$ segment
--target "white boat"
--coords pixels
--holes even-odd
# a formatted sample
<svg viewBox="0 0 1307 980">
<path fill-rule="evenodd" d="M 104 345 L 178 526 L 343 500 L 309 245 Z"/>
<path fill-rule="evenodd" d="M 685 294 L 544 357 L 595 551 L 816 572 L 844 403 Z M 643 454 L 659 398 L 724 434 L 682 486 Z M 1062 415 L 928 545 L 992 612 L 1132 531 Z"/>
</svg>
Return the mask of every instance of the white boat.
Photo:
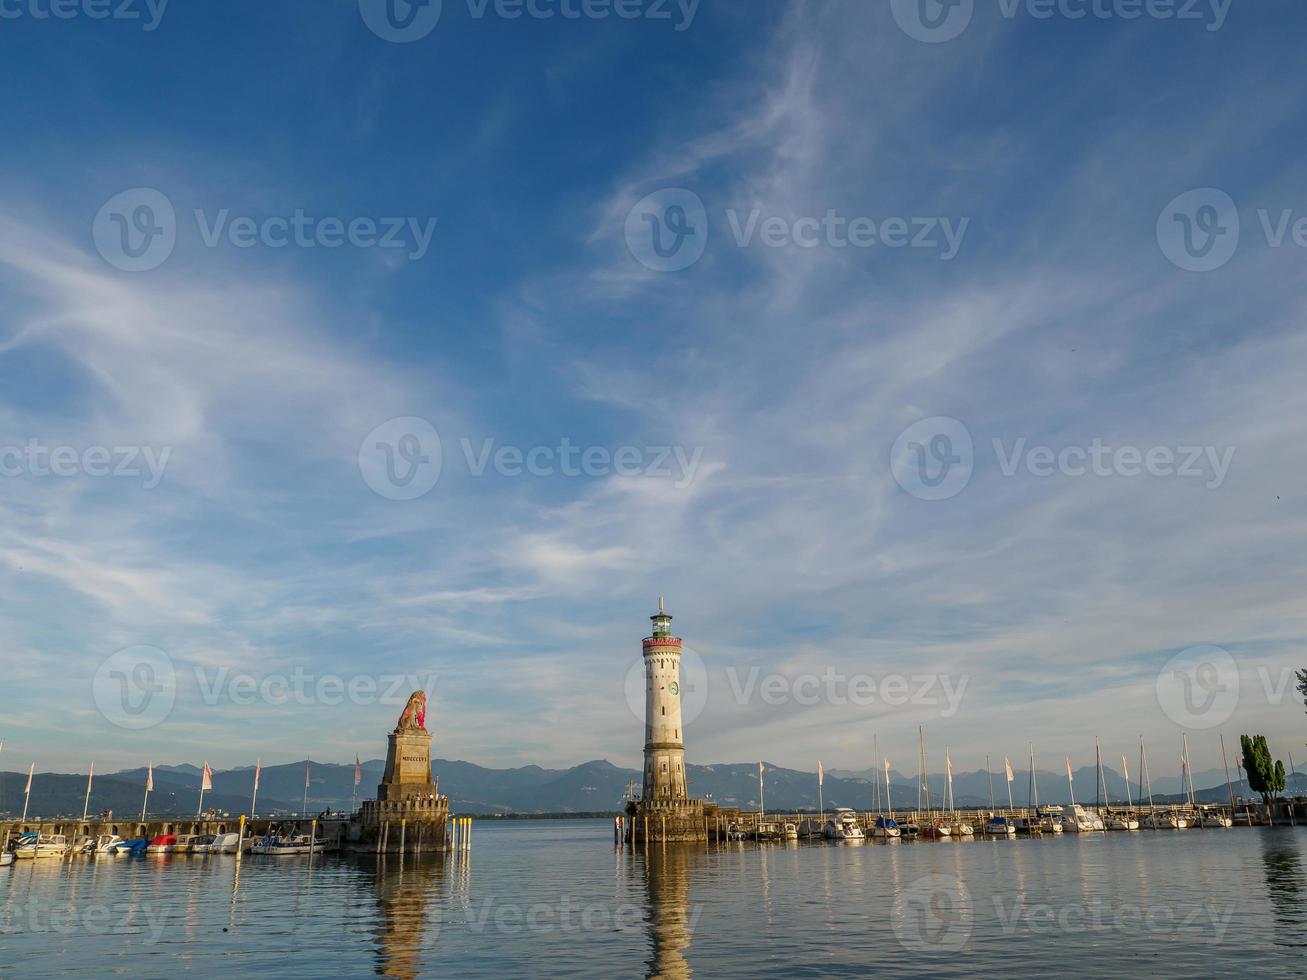
<svg viewBox="0 0 1307 980">
<path fill-rule="evenodd" d="M 974 827 L 970 824 L 962 821 L 955 821 L 950 826 L 952 833 L 958 836 L 970 836 L 974 835 L 975 831 Z"/>
<path fill-rule="evenodd" d="M 1017 828 L 1012 820 L 1004 816 L 993 816 L 986 824 L 984 828 L 984 834 L 991 836 L 1014 836 L 1017 832 Z"/>
<path fill-rule="evenodd" d="M 1097 829 L 1089 815 L 1079 804 L 1069 804 L 1061 807 L 1063 830 L 1069 832 L 1091 832 Z"/>
<path fill-rule="evenodd" d="M 201 840 L 201 835 L 191 834 L 177 835 L 176 842 L 172 845 L 171 850 L 174 853 L 190 853 L 194 851 Z"/>
<path fill-rule="evenodd" d="M 287 855 L 306 854 L 313 852 L 321 852 L 323 848 L 320 842 L 314 842 L 310 835 L 291 835 L 281 836 L 273 835 L 257 839 L 251 848 L 251 853 L 281 856 Z"/>
<path fill-rule="evenodd" d="M 13 852 L 16 859 L 34 859 L 61 858 L 68 852 L 68 844 L 65 835 L 48 835 L 32 833 L 27 833 L 18 838 Z"/>
<path fill-rule="evenodd" d="M 189 849 L 190 853 L 198 854 L 211 853 L 213 850 L 213 845 L 216 839 L 215 835 L 197 835 L 191 843 Z"/>
<path fill-rule="evenodd" d="M 789 840 L 797 840 L 799 836 L 798 826 L 793 823 L 784 823 L 781 832 L 782 839 Z"/>
<path fill-rule="evenodd" d="M 6 866 L 12 863 L 15 859 L 13 853 L 9 851 L 0 851 L 0 867 Z"/>
<path fill-rule="evenodd" d="M 1109 815 L 1104 821 L 1106 830 L 1113 831 L 1134 831 L 1139 829 L 1140 825 L 1138 820 L 1130 817 L 1116 816 Z"/>
<path fill-rule="evenodd" d="M 874 824 L 872 832 L 876 838 L 896 839 L 901 837 L 901 830 L 896 820 L 892 817 L 878 816 Z"/>
<path fill-rule="evenodd" d="M 102 834 L 87 842 L 84 849 L 87 853 L 98 854 L 107 854 L 112 852 L 118 845 L 125 844 L 127 840 L 116 834 Z"/>
<path fill-rule="evenodd" d="M 236 853 L 240 843 L 240 834 L 236 832 L 230 832 L 217 835 L 209 846 L 210 853 Z"/>
<path fill-rule="evenodd" d="M 1144 819 L 1143 825 L 1152 829 L 1185 829 L 1188 825 L 1188 821 L 1174 813 L 1154 813 Z"/>
<path fill-rule="evenodd" d="M 1228 828 L 1233 826 L 1233 820 L 1216 811 L 1206 811 L 1201 814 L 1195 826 L 1207 828 L 1208 827 Z"/>
<path fill-rule="evenodd" d="M 843 840 L 861 840 L 865 839 L 864 833 L 858 823 L 855 812 L 848 808 L 837 808 L 827 821 L 823 829 L 823 836 L 828 839 Z"/>
</svg>

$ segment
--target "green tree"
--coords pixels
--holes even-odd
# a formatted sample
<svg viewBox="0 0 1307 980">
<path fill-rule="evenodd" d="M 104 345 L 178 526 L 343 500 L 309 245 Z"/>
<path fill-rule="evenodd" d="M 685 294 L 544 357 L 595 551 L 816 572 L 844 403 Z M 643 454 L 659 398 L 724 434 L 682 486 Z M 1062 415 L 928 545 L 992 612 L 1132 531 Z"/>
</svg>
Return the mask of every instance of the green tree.
<svg viewBox="0 0 1307 980">
<path fill-rule="evenodd" d="M 1307 708 L 1307 668 L 1295 671 L 1297 682 L 1296 688 L 1302 697 L 1304 701 L 1305 708 Z"/>
<path fill-rule="evenodd" d="M 1285 789 L 1285 771 L 1283 763 L 1272 758 L 1265 736 L 1259 735 L 1241 735 L 1241 744 L 1243 759 L 1243 766 L 1247 776 L 1250 789 L 1261 794 L 1265 803 L 1269 806 L 1276 795 Z"/>
</svg>

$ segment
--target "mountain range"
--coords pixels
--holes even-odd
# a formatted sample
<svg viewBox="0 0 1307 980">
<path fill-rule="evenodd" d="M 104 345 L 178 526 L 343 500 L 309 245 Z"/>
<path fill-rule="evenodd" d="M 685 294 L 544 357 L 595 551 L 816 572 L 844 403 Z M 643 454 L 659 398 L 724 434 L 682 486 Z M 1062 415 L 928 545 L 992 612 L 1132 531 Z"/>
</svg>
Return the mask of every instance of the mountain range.
<svg viewBox="0 0 1307 980">
<path fill-rule="evenodd" d="M 495 770 L 464 761 L 434 760 L 441 792 L 450 797 L 452 812 L 474 814 L 589 813 L 619 811 L 631 783 L 638 794 L 641 772 L 598 760 L 559 770 L 532 766 Z M 305 793 L 306 761 L 261 768 L 257 812 L 268 814 L 349 810 L 354 783 L 354 765 L 315 762 L 308 762 L 308 787 Z M 769 811 L 787 811 L 848 806 L 863 810 L 872 808 L 877 795 L 869 772 L 827 771 L 819 798 L 816 774 L 766 765 L 763 802 Z M 759 805 L 758 763 L 687 766 L 692 795 L 724 806 L 755 810 Z M 201 768 L 187 764 L 154 767 L 154 789 L 147 802 L 150 814 L 185 815 L 197 812 Z M 85 774 L 36 773 L 28 811 L 30 816 L 80 815 L 88 782 Z M 111 810 L 120 816 L 141 811 L 147 772 L 144 768 L 95 775 L 88 812 Z M 205 807 L 224 812 L 249 812 L 254 766 L 213 772 L 213 789 L 205 793 Z M 1001 767 L 990 775 L 983 770 L 953 773 L 953 793 L 958 808 L 988 806 L 991 782 L 994 801 L 1001 806 L 1007 802 L 1007 784 Z M 0 772 L 0 814 L 21 815 L 27 773 Z M 1057 804 L 1071 801 L 1065 772 L 1035 771 L 1040 802 Z M 1220 802 L 1229 799 L 1223 771 L 1194 773 L 1195 795 L 1202 802 Z M 902 809 L 917 805 L 917 778 L 891 770 L 890 793 L 893 807 Z M 1092 803 L 1100 797 L 1095 767 L 1076 769 L 1072 785 L 1077 802 Z M 384 767 L 382 759 L 363 762 L 357 800 L 373 797 Z M 1153 779 L 1153 801 L 1173 802 L 1184 798 L 1179 777 Z M 1025 770 L 1015 770 L 1011 797 L 1018 806 L 1027 803 L 1029 783 Z M 1113 801 L 1125 801 L 1125 784 L 1119 772 L 1105 767 L 1108 792 Z M 932 774 L 928 777 L 932 804 L 939 807 L 945 783 L 944 774 Z M 1307 793 L 1307 774 L 1294 773 L 1290 781 L 1290 793 Z M 1234 783 L 1236 796 L 1252 796 L 1245 785 Z M 1137 773 L 1129 791 L 1137 799 Z"/>
</svg>

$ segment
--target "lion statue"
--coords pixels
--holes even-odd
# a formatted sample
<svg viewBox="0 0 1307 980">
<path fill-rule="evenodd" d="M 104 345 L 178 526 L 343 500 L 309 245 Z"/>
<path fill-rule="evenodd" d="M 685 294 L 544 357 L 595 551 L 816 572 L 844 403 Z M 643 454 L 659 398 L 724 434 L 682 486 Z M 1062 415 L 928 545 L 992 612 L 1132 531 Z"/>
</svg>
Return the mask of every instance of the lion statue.
<svg viewBox="0 0 1307 980">
<path fill-rule="evenodd" d="M 395 732 L 413 731 L 425 731 L 425 720 L 427 700 L 425 691 L 416 691 L 411 694 L 405 707 L 399 718 Z"/>
</svg>

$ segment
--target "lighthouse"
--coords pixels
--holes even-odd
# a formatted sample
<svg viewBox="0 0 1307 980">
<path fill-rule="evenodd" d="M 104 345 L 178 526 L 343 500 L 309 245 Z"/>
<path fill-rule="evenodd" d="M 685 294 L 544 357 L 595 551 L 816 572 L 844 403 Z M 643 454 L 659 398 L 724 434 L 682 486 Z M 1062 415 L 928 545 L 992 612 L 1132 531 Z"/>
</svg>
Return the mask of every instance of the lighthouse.
<svg viewBox="0 0 1307 980">
<path fill-rule="evenodd" d="M 643 787 L 643 801 L 648 805 L 688 800 L 682 724 L 680 664 L 682 641 L 671 633 L 672 616 L 665 609 L 664 600 L 660 596 L 657 612 L 651 616 L 653 634 L 642 641 L 646 684 L 646 712 Z"/>
</svg>

